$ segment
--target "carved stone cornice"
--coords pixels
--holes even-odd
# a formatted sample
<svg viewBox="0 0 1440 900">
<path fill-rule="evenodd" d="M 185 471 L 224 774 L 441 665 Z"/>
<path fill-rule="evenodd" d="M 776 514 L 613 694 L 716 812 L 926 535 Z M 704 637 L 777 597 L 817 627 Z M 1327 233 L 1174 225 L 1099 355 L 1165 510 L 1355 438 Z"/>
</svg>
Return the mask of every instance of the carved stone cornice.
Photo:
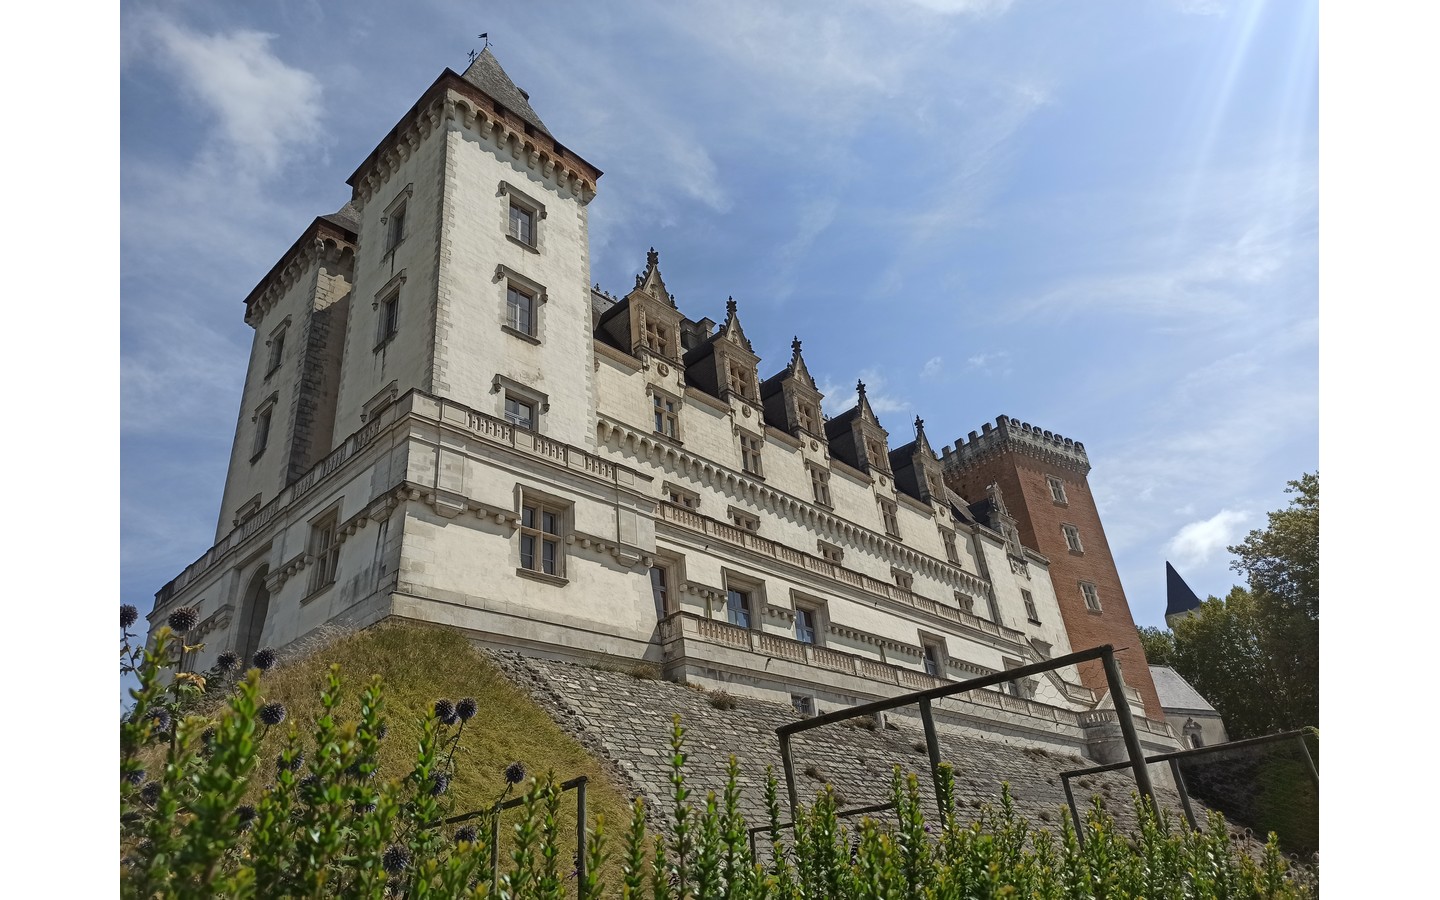
<svg viewBox="0 0 1440 900">
<path fill-rule="evenodd" d="M 343 229 L 321 218 L 317 218 L 243 301 L 246 305 L 245 322 L 256 328 L 276 302 L 316 265 L 323 264 L 352 267 L 355 249 L 354 237 Z"/>
</svg>

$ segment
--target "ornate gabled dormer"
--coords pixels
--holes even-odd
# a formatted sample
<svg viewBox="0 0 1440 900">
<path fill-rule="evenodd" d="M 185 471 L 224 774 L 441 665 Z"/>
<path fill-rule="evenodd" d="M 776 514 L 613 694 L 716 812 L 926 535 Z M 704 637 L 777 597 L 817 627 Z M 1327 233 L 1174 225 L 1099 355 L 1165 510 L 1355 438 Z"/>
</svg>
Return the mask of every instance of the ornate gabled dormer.
<svg viewBox="0 0 1440 900">
<path fill-rule="evenodd" d="M 833 456 L 866 473 L 879 472 L 890 475 L 888 432 L 881 426 L 868 401 L 864 382 L 857 382 L 858 402 L 856 406 L 827 421 L 825 425 L 825 433 Z"/>
<path fill-rule="evenodd" d="M 943 483 L 943 468 L 926 438 L 923 420 L 917 416 L 915 420 L 916 440 L 889 453 L 889 458 L 897 489 L 925 503 L 946 503 L 948 498 L 947 491 Z"/>
<path fill-rule="evenodd" d="M 684 318 L 676 306 L 673 296 L 668 292 L 658 267 L 658 253 L 653 247 L 648 251 L 646 270 L 636 277 L 635 287 L 621 300 L 601 315 L 596 330 L 613 344 L 644 360 L 654 356 L 677 364 L 681 357 L 680 334 Z"/>
<path fill-rule="evenodd" d="M 823 397 L 803 360 L 800 340 L 796 336 L 792 342 L 792 357 L 787 367 L 762 383 L 760 392 L 766 420 L 771 426 L 796 435 L 803 433 L 815 438 L 824 438 L 823 423 L 820 411 Z"/>
<path fill-rule="evenodd" d="M 757 374 L 759 359 L 745 335 L 739 321 L 736 303 L 732 297 L 727 300 L 727 318 L 714 334 L 686 353 L 684 358 L 687 382 L 713 395 L 727 400 L 734 398 L 753 404 L 760 403 Z"/>
<path fill-rule="evenodd" d="M 1004 537 L 1006 541 L 1007 551 L 1012 558 L 1012 568 L 1016 567 L 1016 559 L 1023 567 L 1025 556 L 1025 551 L 1020 541 L 1015 518 L 1011 516 L 1005 504 L 999 484 L 993 482 L 986 487 L 986 499 L 971 505 L 970 510 L 978 521 Z"/>
</svg>

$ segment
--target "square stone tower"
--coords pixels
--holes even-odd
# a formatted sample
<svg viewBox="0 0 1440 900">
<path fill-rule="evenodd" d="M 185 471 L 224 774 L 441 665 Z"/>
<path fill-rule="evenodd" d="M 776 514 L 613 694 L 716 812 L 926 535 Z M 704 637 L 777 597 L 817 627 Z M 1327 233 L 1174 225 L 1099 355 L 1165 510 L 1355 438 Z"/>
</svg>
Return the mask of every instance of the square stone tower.
<svg viewBox="0 0 1440 900">
<path fill-rule="evenodd" d="M 946 485 L 968 499 L 987 496 L 1002 508 L 993 511 L 1002 528 L 1014 527 L 1019 542 L 1042 553 L 1050 562 L 1050 574 L 1071 646 L 1078 650 L 1107 643 L 1115 646 L 1125 682 L 1140 693 L 1147 718 L 1162 719 L 1163 712 L 1087 478 L 1091 466 L 1081 443 L 1003 415 L 942 452 Z M 1099 662 L 1080 666 L 1081 682 L 1098 694 L 1106 693 L 1106 680 Z"/>
</svg>

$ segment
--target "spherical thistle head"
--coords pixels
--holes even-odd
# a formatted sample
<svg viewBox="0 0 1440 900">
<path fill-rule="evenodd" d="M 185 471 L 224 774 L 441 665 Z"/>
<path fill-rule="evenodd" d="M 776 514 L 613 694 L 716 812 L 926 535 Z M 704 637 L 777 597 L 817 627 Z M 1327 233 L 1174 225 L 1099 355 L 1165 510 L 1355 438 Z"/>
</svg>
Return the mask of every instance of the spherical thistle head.
<svg viewBox="0 0 1440 900">
<path fill-rule="evenodd" d="M 299 786 L 306 789 L 314 787 L 319 784 L 319 775 L 312 772 L 303 777 L 299 782 Z"/>
<path fill-rule="evenodd" d="M 451 778 L 449 774 L 443 773 L 439 773 L 433 776 L 431 790 L 430 792 L 432 796 L 440 796 L 447 792 L 450 785 Z"/>
<path fill-rule="evenodd" d="M 168 732 L 171 724 L 171 716 L 169 710 L 163 707 L 158 707 L 148 713 L 147 718 L 151 720 L 152 724 L 152 730 L 159 733 Z"/>
<path fill-rule="evenodd" d="M 388 724 L 384 722 L 381 722 L 376 731 L 376 738 L 383 741 L 388 733 Z"/>
<path fill-rule="evenodd" d="M 134 605 L 128 604 L 123 604 L 120 608 L 120 624 L 122 629 L 128 630 L 138 619 L 138 610 Z"/>
<path fill-rule="evenodd" d="M 276 661 L 276 654 L 274 650 L 270 648 L 264 648 L 257 652 L 254 656 L 252 660 L 253 665 L 262 671 L 267 671 L 275 665 Z"/>
<path fill-rule="evenodd" d="M 377 807 L 376 801 L 370 800 L 363 802 L 356 800 L 352 808 L 356 814 L 366 814 L 374 811 Z"/>
<path fill-rule="evenodd" d="M 239 666 L 239 657 L 234 651 L 224 651 L 217 657 L 216 664 L 216 668 L 223 673 L 228 673 L 233 671 Z"/>
<path fill-rule="evenodd" d="M 478 707 L 474 698 L 464 698 L 457 703 L 455 708 L 456 714 L 461 721 L 469 721 L 476 714 Z"/>
<path fill-rule="evenodd" d="M 167 623 L 174 632 L 182 635 L 195 628 L 199 620 L 198 613 L 194 607 L 182 607 L 171 612 L 167 618 Z"/>
<path fill-rule="evenodd" d="M 472 825 L 467 825 L 457 830 L 455 834 L 455 839 L 457 844 L 466 843 L 473 843 L 476 841 L 478 834 L 476 827 Z"/>
<path fill-rule="evenodd" d="M 262 723 L 268 726 L 276 726 L 282 723 L 286 717 L 286 711 L 284 705 L 276 702 L 266 704 L 259 709 L 258 717 Z"/>
<path fill-rule="evenodd" d="M 404 871 L 410 862 L 411 856 L 408 849 L 399 845 L 391 845 L 386 850 L 382 858 L 382 866 L 389 875 L 397 875 Z"/>
<path fill-rule="evenodd" d="M 435 702 L 434 707 L 434 716 L 446 724 L 450 724 L 455 720 L 456 714 L 454 705 L 449 699 L 440 699 Z"/>
<path fill-rule="evenodd" d="M 298 771 L 303 764 L 304 760 L 304 755 L 303 751 L 297 751 L 293 758 L 287 763 L 284 753 L 277 758 L 276 765 L 277 771 Z"/>
<path fill-rule="evenodd" d="M 128 772 L 122 773 L 122 778 L 131 784 L 136 785 L 140 784 L 144 781 L 146 773 L 144 769 L 138 769 Z"/>
<path fill-rule="evenodd" d="M 252 824 L 257 815 L 257 811 L 254 806 L 246 804 L 236 808 L 237 824 L 237 830 L 244 831 L 248 829 Z"/>
<path fill-rule="evenodd" d="M 149 781 L 141 788 L 140 795 L 142 800 L 146 803 L 152 805 L 156 803 L 162 791 L 162 785 L 157 781 Z"/>
<path fill-rule="evenodd" d="M 519 785 L 525 778 L 525 770 L 522 762 L 516 761 L 507 766 L 504 771 L 504 778 L 508 785 Z"/>
<path fill-rule="evenodd" d="M 201 746 L 200 752 L 205 756 L 209 756 L 214 752 L 216 743 L 217 733 L 215 727 L 207 727 L 200 736 Z"/>
</svg>

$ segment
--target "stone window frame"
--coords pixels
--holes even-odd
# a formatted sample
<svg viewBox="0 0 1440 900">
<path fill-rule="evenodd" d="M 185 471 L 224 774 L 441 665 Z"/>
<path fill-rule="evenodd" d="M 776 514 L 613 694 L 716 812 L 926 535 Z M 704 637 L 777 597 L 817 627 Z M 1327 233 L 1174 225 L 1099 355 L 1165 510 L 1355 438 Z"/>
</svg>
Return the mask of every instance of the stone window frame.
<svg viewBox="0 0 1440 900">
<path fill-rule="evenodd" d="M 497 373 L 492 377 L 491 393 L 497 395 L 496 405 L 497 417 L 516 428 L 542 434 L 545 419 L 550 407 L 548 395 L 502 374 Z M 529 405 L 532 410 L 532 425 L 527 429 L 521 425 L 512 421 L 506 410 L 506 402 L 511 399 Z"/>
<path fill-rule="evenodd" d="M 919 630 L 918 637 L 921 650 L 921 658 L 922 668 L 926 673 L 938 678 L 945 679 L 948 666 L 948 649 L 945 636 L 936 633 Z M 932 661 L 935 665 L 935 671 L 930 670 Z M 929 651 L 935 651 L 933 661 Z"/>
<path fill-rule="evenodd" d="M 238 508 L 233 520 L 233 525 L 238 528 L 261 510 L 262 506 L 262 493 L 257 493 Z"/>
<path fill-rule="evenodd" d="M 722 613 L 725 617 L 725 621 L 729 622 L 729 595 L 732 591 L 746 595 L 748 604 L 748 622 L 747 630 L 763 631 L 762 623 L 767 606 L 764 580 L 729 568 L 722 568 L 722 581 L 726 595 Z"/>
<path fill-rule="evenodd" d="M 509 199 L 503 210 L 504 218 L 503 231 L 508 241 L 529 252 L 536 253 L 541 252 L 541 221 L 547 217 L 545 204 L 506 181 L 501 180 L 498 187 L 498 195 Z M 531 221 L 531 241 L 527 242 L 515 234 L 511 227 L 512 223 L 510 211 L 513 207 L 529 213 Z"/>
<path fill-rule="evenodd" d="M 548 302 L 548 290 L 544 285 L 504 264 L 497 264 L 492 280 L 500 286 L 500 327 L 503 332 L 532 344 L 543 344 L 545 306 Z M 510 312 L 510 295 L 512 291 L 530 300 L 528 330 L 513 324 Z"/>
<path fill-rule="evenodd" d="M 826 647 L 825 636 L 829 622 L 828 605 L 823 599 L 791 590 L 791 602 L 795 615 L 792 639 L 817 647 Z M 810 615 L 812 626 L 812 640 L 808 642 L 802 640 L 799 635 L 799 614 L 802 610 Z"/>
<path fill-rule="evenodd" d="M 377 312 L 374 352 L 379 352 L 389 344 L 396 337 L 399 328 L 400 294 L 407 279 L 406 269 L 401 269 L 380 289 L 376 292 L 372 301 L 372 311 Z M 394 329 L 389 328 L 392 307 L 394 311 L 393 319 Z"/>
<path fill-rule="evenodd" d="M 413 195 L 413 182 L 400 190 L 383 211 L 379 222 L 385 227 L 385 243 L 382 258 L 390 256 L 404 241 L 408 232 L 406 226 L 408 204 Z"/>
<path fill-rule="evenodd" d="M 833 499 L 830 490 L 830 480 L 831 472 L 828 466 L 807 461 L 806 465 L 811 481 L 812 491 L 815 503 L 828 509 L 834 509 Z"/>
<path fill-rule="evenodd" d="M 1034 699 L 1036 688 L 1035 680 L 1031 678 L 1024 678 L 1004 682 L 1002 689 L 1013 697 L 1024 700 L 1030 700 Z M 1022 667 L 1026 662 L 1008 657 L 1002 657 L 1002 670 L 1008 670 Z"/>
<path fill-rule="evenodd" d="M 957 536 L 955 531 L 941 526 L 937 526 L 946 555 L 947 561 L 951 564 L 957 566 L 961 566 L 961 558 L 958 551 Z"/>
<path fill-rule="evenodd" d="M 519 576 L 559 586 L 567 585 L 570 581 L 566 575 L 569 538 L 573 532 L 574 501 L 527 485 L 516 485 L 515 572 Z M 555 572 L 544 572 L 544 545 L 547 540 L 546 534 L 554 538 L 555 549 L 554 562 Z M 524 543 L 526 536 L 536 541 L 531 550 L 532 568 L 524 565 Z M 544 516 L 547 512 L 556 516 L 556 532 L 544 531 Z M 531 525 L 524 525 L 526 509 L 533 510 Z"/>
<path fill-rule="evenodd" d="M 270 433 L 273 427 L 273 415 L 279 400 L 279 394 L 276 390 L 257 405 L 251 419 L 255 426 L 252 442 L 252 454 L 250 460 L 251 464 L 256 463 L 264 454 L 269 445 Z"/>
<path fill-rule="evenodd" d="M 335 584 L 338 576 L 338 564 L 341 544 L 339 531 L 340 517 L 340 501 L 337 500 L 309 520 L 309 534 L 307 538 L 307 557 L 313 565 L 305 601 L 319 594 Z"/>
<path fill-rule="evenodd" d="M 1092 583 L 1080 581 L 1079 585 L 1087 612 L 1094 614 L 1099 614 L 1103 612 L 1103 608 L 1100 601 L 1097 587 Z"/>
<path fill-rule="evenodd" d="M 817 715 L 818 705 L 815 697 L 811 694 L 791 692 L 790 696 L 792 707 L 801 718 L 811 718 Z"/>
<path fill-rule="evenodd" d="M 754 534 L 758 534 L 760 526 L 760 519 L 759 515 L 748 510 L 734 506 L 730 506 L 727 511 L 727 517 L 733 526 L 743 531 Z"/>
<path fill-rule="evenodd" d="M 286 334 L 292 320 L 291 316 L 287 315 L 271 332 L 265 344 L 269 351 L 267 364 L 264 379 L 268 380 L 283 365 L 283 354 Z"/>
<path fill-rule="evenodd" d="M 763 434 L 757 435 L 745 429 L 736 427 L 736 431 L 740 449 L 741 469 L 746 474 L 759 479 L 764 479 L 763 468 L 763 451 L 766 441 Z M 753 442 L 753 447 L 747 442 Z"/>
<path fill-rule="evenodd" d="M 1033 594 L 1030 590 L 1022 588 L 1021 593 L 1027 616 L 1027 620 L 1031 623 L 1037 625 L 1042 624 Z"/>
<path fill-rule="evenodd" d="M 1046 476 L 1051 495 L 1052 502 L 1056 505 L 1063 506 L 1068 506 L 1068 498 L 1063 480 L 1055 476 Z"/>
<path fill-rule="evenodd" d="M 392 380 L 362 406 L 360 421 L 365 424 L 398 399 L 398 380 Z"/>
<path fill-rule="evenodd" d="M 844 555 L 844 549 L 838 545 L 817 539 L 817 551 L 822 558 L 833 564 L 839 565 L 843 563 Z"/>
<path fill-rule="evenodd" d="M 914 576 L 911 572 L 895 567 L 891 567 L 891 574 L 896 586 L 902 590 L 909 592 L 913 592 L 913 586 Z"/>
<path fill-rule="evenodd" d="M 884 531 L 887 536 L 894 539 L 901 539 L 898 521 L 898 505 L 893 501 L 882 497 L 877 499 Z"/>
<path fill-rule="evenodd" d="M 1062 534 L 1066 542 L 1068 551 L 1074 554 L 1084 554 L 1083 542 L 1081 540 L 1078 527 L 1067 523 L 1062 523 Z"/>
<path fill-rule="evenodd" d="M 701 499 L 697 492 L 684 488 L 666 480 L 662 485 L 662 490 L 666 502 L 691 510 L 699 510 Z"/>
<path fill-rule="evenodd" d="M 651 397 L 652 433 L 683 445 L 683 423 L 681 412 L 684 408 L 684 400 L 680 397 L 670 393 L 653 384 L 647 384 L 647 394 Z M 663 415 L 673 429 L 673 434 L 661 429 L 655 417 Z M 668 402 L 670 408 L 664 408 Z"/>
<path fill-rule="evenodd" d="M 680 586 L 685 580 L 685 557 L 681 554 L 669 551 L 657 550 L 651 559 L 650 570 L 658 568 L 664 572 L 663 596 L 664 618 L 682 611 L 680 592 Z M 655 587 L 652 574 L 650 582 L 653 602 Z"/>
<path fill-rule="evenodd" d="M 975 598 L 971 595 L 962 591 L 956 590 L 953 595 L 958 607 L 962 611 L 974 614 L 974 608 Z"/>
</svg>

